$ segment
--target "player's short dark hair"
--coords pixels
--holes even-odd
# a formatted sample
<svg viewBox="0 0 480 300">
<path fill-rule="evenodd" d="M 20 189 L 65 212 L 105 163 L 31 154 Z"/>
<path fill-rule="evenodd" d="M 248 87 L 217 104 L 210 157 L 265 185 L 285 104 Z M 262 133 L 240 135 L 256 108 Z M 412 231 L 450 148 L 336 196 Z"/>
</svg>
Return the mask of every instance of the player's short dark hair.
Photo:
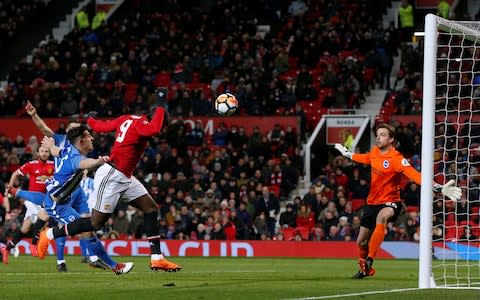
<svg viewBox="0 0 480 300">
<path fill-rule="evenodd" d="M 89 131 L 89 128 L 84 124 L 79 125 L 81 126 L 75 127 L 74 127 L 68 131 L 67 136 L 68 139 L 72 145 L 73 145 L 78 138 L 82 138 L 84 135 L 85 131 Z"/>
<path fill-rule="evenodd" d="M 375 136 L 377 133 L 378 129 L 382 128 L 387 129 L 387 130 L 389 133 L 390 138 L 391 138 L 395 139 L 396 135 L 396 131 L 395 127 L 389 124 L 385 123 L 382 123 L 377 126 L 375 132 Z"/>
</svg>

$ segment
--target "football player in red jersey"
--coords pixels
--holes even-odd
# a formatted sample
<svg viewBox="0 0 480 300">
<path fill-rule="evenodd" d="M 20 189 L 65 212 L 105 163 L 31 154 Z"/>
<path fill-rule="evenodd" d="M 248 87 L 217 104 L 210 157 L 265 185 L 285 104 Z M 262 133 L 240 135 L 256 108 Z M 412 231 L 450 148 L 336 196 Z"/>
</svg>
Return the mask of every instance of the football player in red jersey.
<svg viewBox="0 0 480 300">
<path fill-rule="evenodd" d="M 93 208 L 91 218 L 91 222 L 80 219 L 71 223 L 60 229 L 56 227 L 46 234 L 51 239 L 67 235 L 71 235 L 81 232 L 100 229 L 112 214 L 120 197 L 127 200 L 129 204 L 144 212 L 144 226 L 151 249 L 151 256 L 150 269 L 155 270 L 163 270 L 169 272 L 179 271 L 182 267 L 165 259 L 160 249 L 160 238 L 157 217 L 157 206 L 153 199 L 146 189 L 133 174 L 135 167 L 146 147 L 148 138 L 159 133 L 162 127 L 166 111 L 166 100 L 162 89 L 156 91 L 158 105 L 150 122 L 145 115 L 123 115 L 113 120 L 103 121 L 89 117 L 87 123 L 95 132 L 108 132 L 115 131 L 115 141 L 111 149 L 110 162 L 102 166 L 96 171 L 94 179 L 94 191 L 89 199 L 89 206 Z"/>
<path fill-rule="evenodd" d="M 53 176 L 54 169 L 54 165 L 53 161 L 48 160 L 50 153 L 48 149 L 44 147 L 39 147 L 37 151 L 37 159 L 28 162 L 12 173 L 8 186 L 9 192 L 14 196 L 25 200 L 24 204 L 26 208 L 26 212 L 22 226 L 19 232 L 14 236 L 12 240 L 8 241 L 5 250 L 2 251 L 2 259 L 4 263 L 8 263 L 8 252 L 20 241 L 23 236 L 27 234 L 33 225 L 33 229 L 34 235 L 30 249 L 32 256 L 36 256 L 37 250 L 36 246 L 38 239 L 38 233 L 48 220 L 48 214 L 42 209 L 41 204 L 43 201 L 45 190 L 45 184 L 46 180 Z M 25 191 L 15 188 L 15 184 L 20 176 L 28 176 L 29 180 L 29 190 Z M 27 199 L 32 199 L 31 195 L 38 194 L 39 201 L 30 201 Z M 37 216 L 38 220 L 33 224 Z"/>
</svg>

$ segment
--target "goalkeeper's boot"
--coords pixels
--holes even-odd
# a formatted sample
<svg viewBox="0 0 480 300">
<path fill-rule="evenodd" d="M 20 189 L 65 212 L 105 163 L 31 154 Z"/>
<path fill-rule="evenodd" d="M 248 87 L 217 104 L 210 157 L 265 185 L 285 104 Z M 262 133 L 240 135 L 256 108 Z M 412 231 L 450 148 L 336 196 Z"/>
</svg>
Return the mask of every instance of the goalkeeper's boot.
<svg viewBox="0 0 480 300">
<path fill-rule="evenodd" d="M 65 263 L 59 263 L 61 264 L 57 264 L 57 268 L 58 272 L 67 272 L 67 268 Z"/>
<path fill-rule="evenodd" d="M 118 263 L 112 270 L 116 275 L 120 275 L 128 273 L 131 271 L 134 265 L 132 262 L 128 262 L 126 263 Z"/>
<path fill-rule="evenodd" d="M 43 260 L 46 256 L 48 251 L 48 248 L 50 241 L 47 236 L 46 233 L 48 229 L 46 228 L 40 232 L 37 247 L 38 257 Z"/>
<path fill-rule="evenodd" d="M 365 261 L 366 265 L 365 266 L 365 273 L 364 271 L 365 276 L 370 276 L 370 271 L 372 268 L 373 262 L 373 258 L 369 257 L 367 257 Z"/>
<path fill-rule="evenodd" d="M 9 260 L 9 251 L 6 247 L 2 246 L 0 249 L 0 251 L 2 259 L 3 264 L 8 264 Z"/>
<path fill-rule="evenodd" d="M 151 270 L 158 271 L 158 270 L 162 270 L 166 272 L 176 272 L 181 270 L 183 268 L 182 267 L 174 263 L 170 262 L 164 258 L 157 260 L 151 260 L 150 266 Z"/>
<path fill-rule="evenodd" d="M 371 267 L 369 272 L 368 275 L 364 275 L 360 270 L 355 274 L 352 277 L 352 279 L 363 279 L 365 277 L 370 276 L 374 276 L 376 272 L 374 268 L 372 267 Z"/>
</svg>

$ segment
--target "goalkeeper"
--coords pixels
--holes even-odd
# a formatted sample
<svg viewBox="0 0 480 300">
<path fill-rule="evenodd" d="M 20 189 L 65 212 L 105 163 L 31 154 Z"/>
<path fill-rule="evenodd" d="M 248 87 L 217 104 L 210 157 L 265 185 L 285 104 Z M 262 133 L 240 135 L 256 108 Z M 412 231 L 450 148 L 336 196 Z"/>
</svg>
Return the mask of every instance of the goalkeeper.
<svg viewBox="0 0 480 300">
<path fill-rule="evenodd" d="M 376 144 L 369 153 L 363 154 L 359 154 L 353 153 L 340 144 L 335 144 L 335 148 L 344 156 L 356 162 L 371 165 L 371 184 L 369 193 L 367 199 L 367 204 L 364 208 L 359 235 L 358 234 L 357 243 L 359 247 L 359 272 L 352 277 L 360 279 L 368 276 L 373 276 L 375 271 L 372 267 L 373 261 L 380 246 L 384 239 L 386 226 L 388 222 L 395 220 L 401 211 L 400 186 L 401 175 L 403 174 L 418 184 L 421 182 L 421 176 L 419 172 L 409 164 L 402 154 L 397 151 L 393 145 L 395 138 L 395 128 L 387 124 L 380 124 L 376 129 Z M 456 200 L 461 197 L 461 189 L 455 186 L 453 179 L 444 185 L 434 183 L 434 189 L 441 192 L 446 196 L 454 200 Z"/>
</svg>

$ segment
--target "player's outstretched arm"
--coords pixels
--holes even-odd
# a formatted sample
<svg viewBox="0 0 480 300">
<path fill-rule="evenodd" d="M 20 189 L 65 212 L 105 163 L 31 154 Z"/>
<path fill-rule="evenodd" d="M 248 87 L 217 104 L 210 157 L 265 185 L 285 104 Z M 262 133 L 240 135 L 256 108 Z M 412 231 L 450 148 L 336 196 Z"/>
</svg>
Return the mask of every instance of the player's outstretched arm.
<svg viewBox="0 0 480 300">
<path fill-rule="evenodd" d="M 16 182 L 18 177 L 22 177 L 23 175 L 21 171 L 19 170 L 21 169 L 18 169 L 14 171 L 11 176 L 8 184 L 8 187 L 14 187 L 14 183 Z"/>
<path fill-rule="evenodd" d="M 161 127 L 162 129 L 163 122 L 166 112 L 164 108 L 160 106 L 158 106 L 155 111 L 155 113 L 151 121 L 150 122 L 142 123 L 137 124 L 136 129 L 138 133 L 139 134 L 143 136 L 152 136 L 157 134 L 160 133 Z"/>
<path fill-rule="evenodd" d="M 456 201 L 460 199 L 462 195 L 462 191 L 461 188 L 457 187 L 455 184 L 455 180 L 451 179 L 453 180 L 449 180 L 446 184 L 442 185 L 435 182 L 433 188 L 435 192 L 440 192 L 445 196 L 451 199 Z"/>
<path fill-rule="evenodd" d="M 100 132 L 110 132 L 115 131 L 119 122 L 119 118 L 117 118 L 113 120 L 98 120 L 93 117 L 91 113 L 86 114 L 88 115 L 87 124 L 91 127 L 93 131 Z"/>
<path fill-rule="evenodd" d="M 78 167 L 81 169 L 89 169 L 94 168 L 100 166 L 109 161 L 109 157 L 107 156 L 98 156 L 100 157 L 96 159 L 88 158 L 84 159 L 80 161 Z"/>
<path fill-rule="evenodd" d="M 25 107 L 25 112 L 26 110 L 27 114 L 31 116 L 32 120 L 36 126 L 45 136 L 49 137 L 53 137 L 54 133 L 52 129 L 40 118 L 37 112 L 35 107 L 31 104 L 31 102 L 27 100 L 27 103 Z"/>
<path fill-rule="evenodd" d="M 347 158 L 352 159 L 353 153 L 347 149 L 347 148 L 342 145 L 338 143 L 337 142 L 334 146 L 334 148 L 340 152 L 342 156 L 343 156 Z"/>
</svg>

